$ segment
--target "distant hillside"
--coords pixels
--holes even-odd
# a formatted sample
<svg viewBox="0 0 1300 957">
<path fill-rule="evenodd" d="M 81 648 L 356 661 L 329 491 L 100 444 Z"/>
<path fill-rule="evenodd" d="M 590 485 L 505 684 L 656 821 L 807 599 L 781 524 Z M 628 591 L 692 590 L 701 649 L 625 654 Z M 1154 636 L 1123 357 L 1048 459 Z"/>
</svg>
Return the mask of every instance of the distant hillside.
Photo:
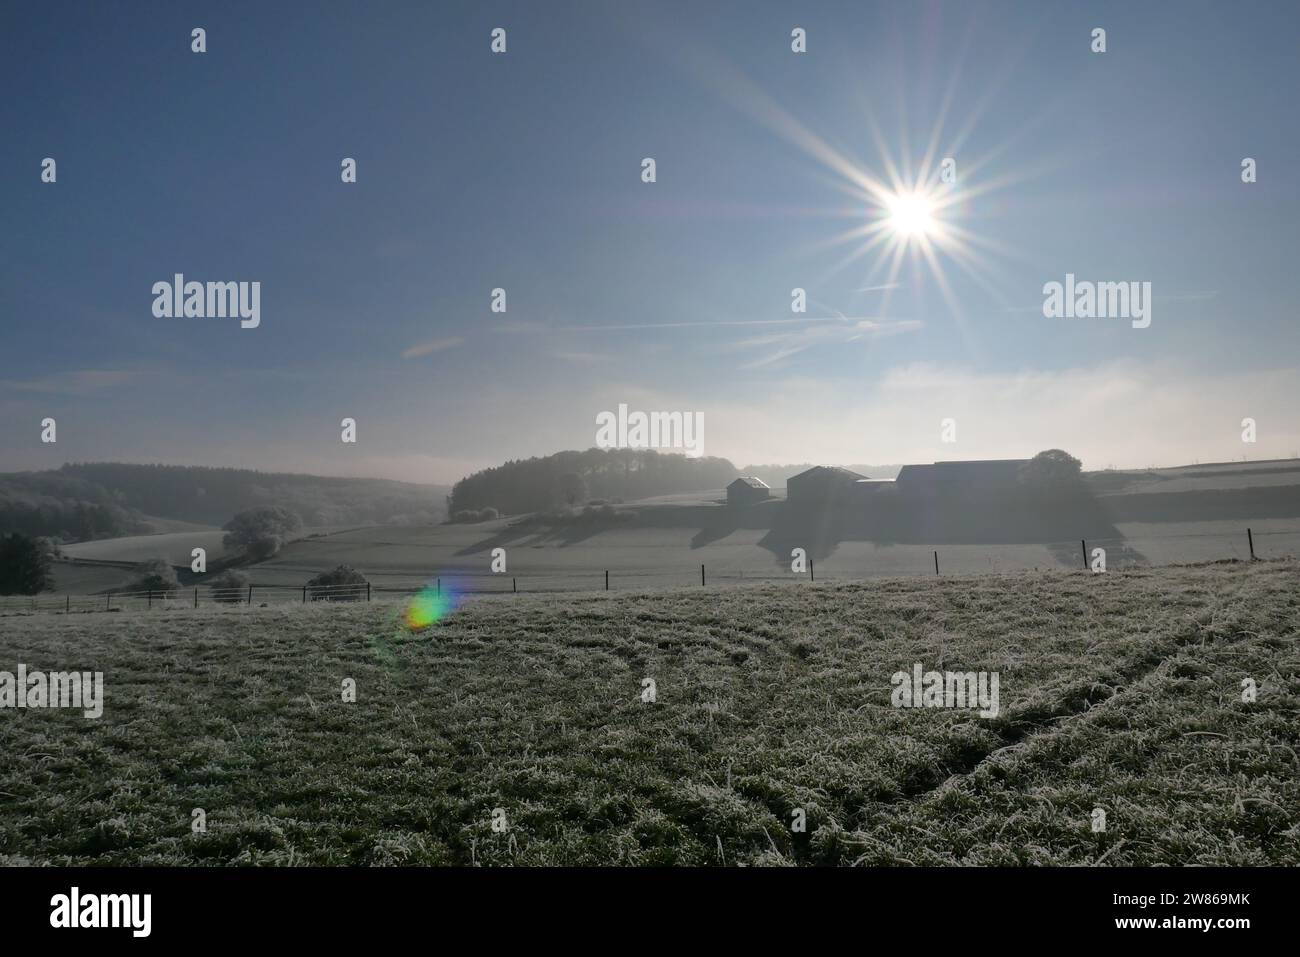
<svg viewBox="0 0 1300 957">
<path fill-rule="evenodd" d="M 93 482 L 57 471 L 0 474 L 0 534 L 18 532 L 32 536 L 57 536 L 66 541 L 80 541 L 134 534 L 146 534 L 152 530 L 144 515 L 123 505 L 111 491 Z"/>
<path fill-rule="evenodd" d="M 218 527 L 238 512 L 259 505 L 280 505 L 297 512 L 306 525 L 434 523 L 445 517 L 446 486 L 420 485 L 375 479 L 338 478 L 226 468 L 110 463 L 68 464 L 55 471 L 0 474 L 0 532 L 19 531 L 34 535 L 57 535 L 70 542 L 168 530 L 164 527 L 177 521 Z M 152 522 L 154 516 L 168 521 Z"/>
<path fill-rule="evenodd" d="M 629 501 L 662 495 L 720 489 L 739 474 L 734 464 L 725 459 L 709 457 L 696 458 L 647 450 L 593 448 L 586 451 L 564 451 L 547 456 L 513 461 L 475 473 L 456 483 L 451 492 L 451 512 L 492 507 L 507 515 L 541 511 L 567 505 L 580 505 L 592 500 Z"/>
</svg>

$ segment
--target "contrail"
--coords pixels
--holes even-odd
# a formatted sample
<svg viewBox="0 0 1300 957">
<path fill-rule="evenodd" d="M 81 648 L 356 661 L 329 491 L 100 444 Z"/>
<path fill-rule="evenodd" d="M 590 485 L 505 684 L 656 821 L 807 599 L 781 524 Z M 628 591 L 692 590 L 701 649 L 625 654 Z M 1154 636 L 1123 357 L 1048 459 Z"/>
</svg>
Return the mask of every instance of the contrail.
<svg viewBox="0 0 1300 957">
<path fill-rule="evenodd" d="M 846 317 L 841 315 L 826 317 L 802 317 L 786 319 L 751 320 L 719 320 L 613 325 L 576 326 L 556 327 L 555 331 L 606 331 L 673 328 L 750 326 L 761 325 L 780 325 L 814 323 L 890 322 L 906 320 L 891 320 L 880 317 Z"/>
</svg>

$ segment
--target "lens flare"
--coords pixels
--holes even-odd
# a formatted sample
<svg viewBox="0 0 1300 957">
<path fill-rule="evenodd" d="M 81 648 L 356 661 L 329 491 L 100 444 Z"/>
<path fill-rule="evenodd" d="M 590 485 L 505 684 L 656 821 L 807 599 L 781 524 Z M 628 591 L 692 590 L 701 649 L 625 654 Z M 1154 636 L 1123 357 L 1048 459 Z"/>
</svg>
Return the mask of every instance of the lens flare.
<svg viewBox="0 0 1300 957">
<path fill-rule="evenodd" d="M 459 606 L 461 595 L 451 582 L 443 582 L 439 584 L 428 584 L 411 600 L 405 615 L 405 621 L 408 628 L 414 630 L 425 629 L 443 619 Z"/>
</svg>

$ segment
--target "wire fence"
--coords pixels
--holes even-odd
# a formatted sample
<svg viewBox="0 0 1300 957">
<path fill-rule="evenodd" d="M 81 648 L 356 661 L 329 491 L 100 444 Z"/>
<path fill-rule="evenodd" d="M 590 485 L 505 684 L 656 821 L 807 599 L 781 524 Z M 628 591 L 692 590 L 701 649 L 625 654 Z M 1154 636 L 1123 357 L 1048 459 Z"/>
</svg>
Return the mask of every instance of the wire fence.
<svg viewBox="0 0 1300 957">
<path fill-rule="evenodd" d="M 866 567 L 853 561 L 823 560 L 808 554 L 805 567 L 796 573 L 789 562 L 756 568 L 722 562 L 637 568 L 528 572 L 521 574 L 455 571 L 430 579 L 375 575 L 379 582 L 325 585 L 253 583 L 235 588 L 194 585 L 169 589 L 113 591 L 79 595 L 46 593 L 33 596 L 0 596 L 0 614 L 111 612 L 329 602 L 370 602 L 427 593 L 433 596 L 548 593 L 624 590 L 651 591 L 681 587 L 788 581 L 796 577 L 817 581 L 843 582 L 885 577 L 1016 572 L 1073 565 L 1083 570 L 1098 571 L 1096 549 L 1104 550 L 1105 571 L 1193 562 L 1297 557 L 1300 552 L 1300 529 L 1243 530 L 1239 533 L 1191 533 L 1160 536 L 1083 539 L 1071 542 L 945 545 L 940 548 L 914 544 L 886 546 L 878 552 L 892 557 Z M 1043 561 L 1044 550 L 1052 557 L 1050 562 Z M 1184 544 L 1197 539 L 1195 548 Z"/>
</svg>

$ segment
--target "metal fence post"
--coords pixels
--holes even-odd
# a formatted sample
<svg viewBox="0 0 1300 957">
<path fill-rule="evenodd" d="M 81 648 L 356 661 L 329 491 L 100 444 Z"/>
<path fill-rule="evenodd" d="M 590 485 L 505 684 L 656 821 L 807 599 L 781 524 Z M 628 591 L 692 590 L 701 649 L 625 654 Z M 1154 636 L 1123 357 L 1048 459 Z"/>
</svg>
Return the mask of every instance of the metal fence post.
<svg viewBox="0 0 1300 957">
<path fill-rule="evenodd" d="M 371 602 L 371 585 L 368 581 L 366 584 L 367 594 L 367 602 Z"/>
<path fill-rule="evenodd" d="M 198 588 L 197 585 L 194 589 L 194 602 L 193 607 L 196 608 L 198 607 Z"/>
<path fill-rule="evenodd" d="M 1247 530 L 1251 561 L 1256 559 L 1253 543 L 1253 537 L 1251 529 L 1248 526 Z"/>
<path fill-rule="evenodd" d="M 148 600 L 148 607 L 151 608 L 152 604 L 152 590 L 147 591 Z"/>
<path fill-rule="evenodd" d="M 705 584 L 705 565 L 702 563 L 700 567 L 701 571 L 701 585 L 704 586 Z"/>
<path fill-rule="evenodd" d="M 253 590 L 253 586 L 251 582 L 248 587 L 248 593 L 247 603 L 250 607 L 252 603 Z"/>
<path fill-rule="evenodd" d="M 810 581 L 815 581 L 815 577 L 814 562 L 810 557 L 809 562 L 809 567 Z"/>
<path fill-rule="evenodd" d="M 1081 543 L 1083 562 L 1083 566 L 1086 571 L 1089 568 L 1088 557 L 1085 540 L 1081 539 Z"/>
<path fill-rule="evenodd" d="M 605 569 L 605 590 L 608 591 L 609 589 L 609 571 Z"/>
<path fill-rule="evenodd" d="M 939 569 L 939 563 L 937 549 L 934 552 L 934 559 L 935 573 L 937 577 L 940 574 Z"/>
</svg>

